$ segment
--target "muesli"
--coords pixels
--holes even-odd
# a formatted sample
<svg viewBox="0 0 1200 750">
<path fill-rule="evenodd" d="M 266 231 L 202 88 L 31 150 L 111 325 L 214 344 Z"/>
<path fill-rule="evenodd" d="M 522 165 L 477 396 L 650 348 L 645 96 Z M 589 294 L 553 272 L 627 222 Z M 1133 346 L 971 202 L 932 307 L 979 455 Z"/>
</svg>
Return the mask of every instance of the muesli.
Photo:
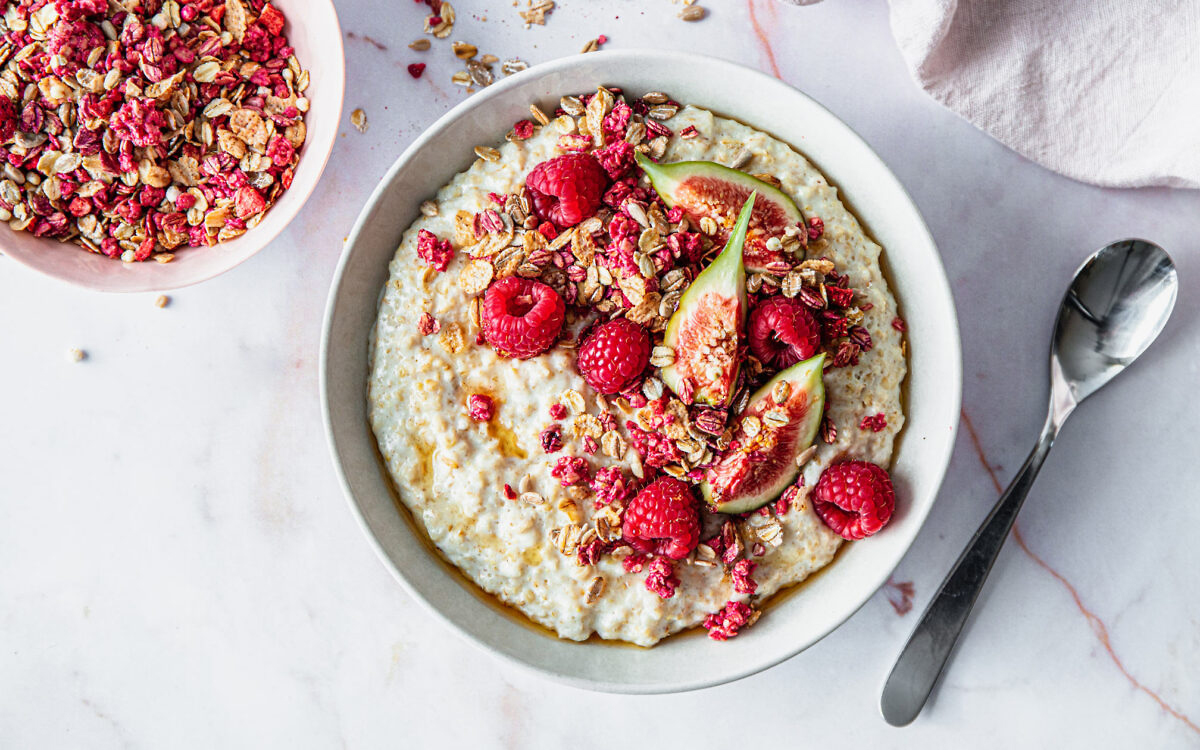
<svg viewBox="0 0 1200 750">
<path fill-rule="evenodd" d="M 285 16 L 266 0 L 140 0 L 134 3 L 105 0 L 9 0 L 0 23 L 0 157 L 0 218 L 15 230 L 76 243 L 88 251 L 127 261 L 172 261 L 176 248 L 204 246 L 235 238 L 256 225 L 291 183 L 305 137 L 308 79 L 284 33 Z"/>
<path fill-rule="evenodd" d="M 598 636 L 649 645 L 672 633 L 701 624 L 715 640 L 732 637 L 756 620 L 766 599 L 829 563 L 842 542 L 875 534 L 889 521 L 896 501 L 887 468 L 904 418 L 899 391 L 906 372 L 902 321 L 880 268 L 881 248 L 869 239 L 819 172 L 789 146 L 751 127 L 651 91 L 636 97 L 603 86 L 592 94 L 564 97 L 552 115 L 534 105 L 530 118 L 512 125 L 505 145 L 475 147 L 476 162 L 424 203 L 393 258 L 373 337 L 368 393 L 370 422 L 401 499 L 443 555 L 479 586 L 565 639 Z"/>
</svg>

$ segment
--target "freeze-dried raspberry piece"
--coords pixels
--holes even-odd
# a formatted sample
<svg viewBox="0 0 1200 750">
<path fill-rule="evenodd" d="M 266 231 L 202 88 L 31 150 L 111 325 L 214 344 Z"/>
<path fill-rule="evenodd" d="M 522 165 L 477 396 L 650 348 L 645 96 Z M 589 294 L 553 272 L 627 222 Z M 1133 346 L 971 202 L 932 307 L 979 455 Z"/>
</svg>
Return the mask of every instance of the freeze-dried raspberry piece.
<svg viewBox="0 0 1200 750">
<path fill-rule="evenodd" d="M 631 491 L 627 484 L 621 468 L 617 466 L 610 466 L 599 469 L 589 484 L 595 495 L 593 503 L 596 508 L 604 507 L 613 503 L 623 503 L 631 496 Z"/>
<path fill-rule="evenodd" d="M 757 588 L 757 584 L 751 576 L 757 564 L 747 559 L 742 559 L 734 564 L 730 572 L 734 590 L 739 593 L 750 595 L 754 594 Z"/>
<path fill-rule="evenodd" d="M 575 485 L 588 479 L 590 471 L 586 460 L 579 456 L 561 456 L 551 470 L 551 476 L 558 479 L 563 487 L 567 487 Z"/>
<path fill-rule="evenodd" d="M 617 140 L 596 151 L 591 152 L 611 178 L 616 179 L 623 177 L 631 171 L 636 164 L 634 157 L 634 148 L 623 140 Z"/>
<path fill-rule="evenodd" d="M 120 139 L 142 147 L 154 146 L 162 142 L 162 129 L 166 124 L 165 116 L 156 109 L 154 100 L 142 98 L 130 98 L 112 116 L 109 125 L 112 130 Z"/>
<path fill-rule="evenodd" d="M 234 199 L 235 207 L 235 211 L 238 218 L 244 220 L 262 212 L 266 207 L 266 202 L 260 193 L 256 189 L 246 186 L 238 189 Z"/>
<path fill-rule="evenodd" d="M 645 581 L 646 588 L 664 599 L 673 598 L 680 581 L 675 577 L 673 567 L 667 559 L 660 556 L 653 559 L 650 564 Z"/>
<path fill-rule="evenodd" d="M 736 636 L 742 628 L 752 624 L 757 618 L 759 613 L 743 602 L 729 601 L 719 612 L 708 615 L 702 624 L 709 632 L 709 637 L 715 640 L 723 641 Z"/>
<path fill-rule="evenodd" d="M 440 272 L 446 270 L 454 253 L 451 243 L 447 240 L 439 240 L 430 230 L 422 229 L 418 231 L 417 252 L 418 256 L 434 269 Z"/>
<path fill-rule="evenodd" d="M 259 16 L 258 22 L 262 24 L 271 35 L 278 36 L 282 34 L 286 19 L 283 13 L 273 5 L 268 3 L 263 9 Z"/>
<path fill-rule="evenodd" d="M 887 421 L 885 413 L 876 413 L 878 414 L 864 416 L 859 425 L 860 429 L 865 430 L 869 430 L 875 432 L 879 432 L 887 427 Z"/>
<path fill-rule="evenodd" d="M 480 422 L 487 422 L 491 420 L 494 414 L 494 402 L 492 398 L 485 394 L 472 394 L 468 396 L 467 405 L 468 414 L 473 421 Z"/>
</svg>

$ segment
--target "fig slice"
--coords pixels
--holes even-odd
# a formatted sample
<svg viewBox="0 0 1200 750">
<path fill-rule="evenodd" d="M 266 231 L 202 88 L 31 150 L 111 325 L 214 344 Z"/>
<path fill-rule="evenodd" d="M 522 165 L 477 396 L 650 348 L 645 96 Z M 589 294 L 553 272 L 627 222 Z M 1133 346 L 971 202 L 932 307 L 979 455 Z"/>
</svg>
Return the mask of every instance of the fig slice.
<svg viewBox="0 0 1200 750">
<path fill-rule="evenodd" d="M 767 241 L 773 237 L 781 237 L 788 227 L 804 223 L 803 214 L 788 195 L 771 185 L 740 171 L 707 161 L 689 161 L 658 165 L 640 152 L 635 157 L 668 207 L 678 207 L 695 223 L 706 217 L 713 219 L 725 237 L 734 221 L 734 213 L 752 192 L 758 195 L 748 231 L 744 251 L 745 268 L 752 273 L 777 270 L 780 263 L 792 264 L 793 259 L 787 250 L 768 248 Z"/>
<path fill-rule="evenodd" d="M 796 459 L 811 446 L 817 434 L 824 412 L 824 389 L 822 377 L 825 354 L 820 354 L 782 371 L 754 393 L 738 418 L 734 436 L 737 446 L 726 451 L 706 472 L 700 489 L 705 500 L 715 511 L 733 514 L 753 511 L 776 499 L 798 476 L 800 469 Z"/>
<path fill-rule="evenodd" d="M 674 351 L 674 362 L 661 368 L 660 379 L 686 403 L 702 403 L 721 408 L 727 407 L 731 401 L 739 367 L 738 348 L 744 338 L 748 305 L 742 248 L 756 196 L 751 192 L 723 251 L 696 278 L 681 297 L 678 307 L 666 326 L 663 344 Z"/>
</svg>

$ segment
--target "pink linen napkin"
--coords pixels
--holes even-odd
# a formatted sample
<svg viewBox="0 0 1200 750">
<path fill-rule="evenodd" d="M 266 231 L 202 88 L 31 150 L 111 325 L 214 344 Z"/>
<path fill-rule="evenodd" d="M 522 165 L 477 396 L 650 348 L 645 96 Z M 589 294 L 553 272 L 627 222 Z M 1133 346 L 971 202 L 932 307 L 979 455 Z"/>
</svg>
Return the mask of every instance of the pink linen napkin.
<svg viewBox="0 0 1200 750">
<path fill-rule="evenodd" d="M 1048 168 L 1084 182 L 1119 187 L 1159 185 L 1200 188 L 1200 3 L 1195 0 L 890 0 L 890 26 L 914 80 L 934 98 L 1015 151 Z"/>
</svg>

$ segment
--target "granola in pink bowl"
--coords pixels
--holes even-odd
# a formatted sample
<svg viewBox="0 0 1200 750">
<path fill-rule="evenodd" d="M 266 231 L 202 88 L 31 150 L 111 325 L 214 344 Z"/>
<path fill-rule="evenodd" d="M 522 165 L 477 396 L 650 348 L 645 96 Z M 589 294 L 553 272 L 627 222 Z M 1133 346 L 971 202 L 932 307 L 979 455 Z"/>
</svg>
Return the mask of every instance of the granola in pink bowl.
<svg viewBox="0 0 1200 750">
<path fill-rule="evenodd" d="M 308 79 L 286 38 L 284 13 L 264 0 L 9 0 L 0 23 L 0 156 L 0 217 L 16 230 L 74 243 L 88 251 L 131 262 L 149 260 L 169 263 L 177 249 L 211 245 L 236 237 L 257 225 L 290 184 L 306 135 L 304 120 Z"/>
<path fill-rule="evenodd" d="M 648 646 L 682 629 L 703 625 L 715 641 L 732 638 L 759 619 L 764 601 L 830 563 L 842 543 L 871 535 L 888 522 L 895 502 L 887 467 L 904 418 L 899 391 L 906 372 L 902 322 L 880 267 L 881 248 L 869 239 L 819 172 L 791 147 L 754 128 L 652 92 L 633 97 L 614 87 L 564 99 L 551 116 L 538 107 L 511 128 L 503 147 L 477 146 L 477 161 L 424 204 L 393 258 L 373 336 L 368 396 L 369 420 L 401 500 L 441 553 L 480 587 L 565 639 L 584 640 L 592 634 Z"/>
</svg>

